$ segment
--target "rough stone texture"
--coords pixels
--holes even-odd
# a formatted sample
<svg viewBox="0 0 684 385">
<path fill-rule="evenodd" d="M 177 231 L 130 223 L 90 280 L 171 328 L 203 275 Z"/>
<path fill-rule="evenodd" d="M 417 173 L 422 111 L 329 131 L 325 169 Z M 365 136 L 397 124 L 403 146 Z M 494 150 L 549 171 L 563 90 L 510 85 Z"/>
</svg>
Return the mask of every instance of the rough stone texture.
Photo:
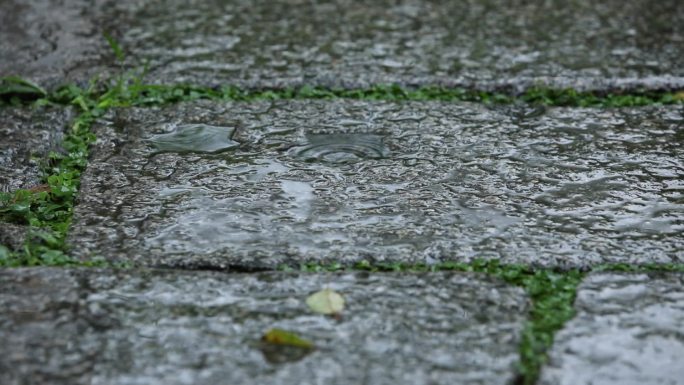
<svg viewBox="0 0 684 385">
<path fill-rule="evenodd" d="M 76 255 L 86 259 L 99 255 L 114 261 L 132 261 L 147 265 L 219 268 L 236 266 L 249 269 L 315 261 L 349 264 L 363 260 L 397 262 L 467 261 L 476 258 L 498 258 L 511 263 L 582 266 L 610 262 L 681 262 L 684 258 L 684 226 L 682 122 L 682 107 L 660 107 L 606 110 L 586 109 L 530 109 L 521 106 L 493 107 L 471 104 L 370 102 L 338 100 L 243 103 L 209 103 L 181 104 L 162 109 L 129 109 L 116 111 L 94 126 L 99 139 L 84 177 L 70 237 Z M 170 132 L 194 123 L 226 127 L 226 151 L 212 154 L 160 152 L 152 139 L 163 137 L 169 147 Z M 195 139 L 198 150 L 215 137 L 177 135 L 186 150 Z"/>
<path fill-rule="evenodd" d="M 49 109 L 1 108 L 0 113 L 0 164 L 0 191 L 9 192 L 21 188 L 28 189 L 40 184 L 41 175 L 40 165 L 46 158 L 50 151 L 59 151 L 63 135 L 72 117 L 72 111 L 68 109 Z"/>
<path fill-rule="evenodd" d="M 86 82 L 90 77 L 102 74 L 112 60 L 112 55 L 103 36 L 103 32 L 107 30 L 105 22 L 116 18 L 116 14 L 108 9 L 105 1 L 73 0 L 35 0 L 30 1 L 6 0 L 0 3 L 0 76 L 20 76 L 50 87 L 71 81 Z"/>
<path fill-rule="evenodd" d="M 483 276 L 463 274 L 345 274 L 341 275 L 273 274 L 230 275 L 204 272 L 72 270 L 44 269 L 0 270 L 0 382 L 4 385 L 33 384 L 105 385 L 128 384 L 322 384 L 507 384 L 513 381 L 519 337 L 529 303 L 521 290 Z M 293 356 L 283 349 L 267 348 L 258 341 L 263 333 L 272 328 L 288 329 L 313 342 L 317 349 L 305 356 Z M 339 319 L 311 313 L 305 304 L 306 296 L 326 286 L 343 294 L 348 305 Z M 280 362 L 272 362 L 275 350 L 283 350 Z"/>
<path fill-rule="evenodd" d="M 28 228 L 25 226 L 8 223 L 0 222 L 0 246 L 4 246 L 11 250 L 17 251 L 21 249 L 26 239 L 28 231 Z"/>
<path fill-rule="evenodd" d="M 188 82 L 212 85 L 229 83 L 252 87 L 279 87 L 305 84 L 326 86 L 363 87 L 379 83 L 456 85 L 481 88 L 513 88 L 517 90 L 537 84 L 584 89 L 658 88 L 684 87 L 684 9 L 680 0 L 594 1 L 572 1 L 556 0 L 540 2 L 489 0 L 450 1 L 390 0 L 363 2 L 349 0 L 319 1 L 290 0 L 284 1 L 261 0 L 199 1 L 176 0 L 160 6 L 158 2 L 119 1 L 119 39 L 130 52 L 131 63 L 149 61 L 152 80 L 159 82 Z"/>
<path fill-rule="evenodd" d="M 0 76 L 20 75 L 49 85 L 75 80 L 82 82 L 96 75 L 120 71 L 102 34 L 109 31 L 128 53 L 128 69 L 150 63 L 150 80 L 157 82 L 188 82 L 207 85 L 232 84 L 255 88 L 306 85 L 360 87 L 381 83 L 412 85 L 435 84 L 484 88 L 511 88 L 518 90 L 535 85 L 588 89 L 683 88 L 684 84 L 684 11 L 679 0 L 598 1 L 554 1 L 536 2 L 489 0 L 450 1 L 384 0 L 362 3 L 349 0 L 320 1 L 282 0 L 180 1 L 157 2 L 97 0 L 25 1 L 11 0 L 0 3 Z"/>
<path fill-rule="evenodd" d="M 585 384 L 626 385 L 656 384 L 675 385 L 684 383 L 684 366 L 681 361 L 684 356 L 684 274 L 654 274 L 633 275 L 621 274 L 595 274 L 587 278 L 579 288 L 576 304 L 578 314 L 556 335 L 554 347 L 550 353 L 550 363 L 542 370 L 541 385 L 581 385 Z"/>
</svg>

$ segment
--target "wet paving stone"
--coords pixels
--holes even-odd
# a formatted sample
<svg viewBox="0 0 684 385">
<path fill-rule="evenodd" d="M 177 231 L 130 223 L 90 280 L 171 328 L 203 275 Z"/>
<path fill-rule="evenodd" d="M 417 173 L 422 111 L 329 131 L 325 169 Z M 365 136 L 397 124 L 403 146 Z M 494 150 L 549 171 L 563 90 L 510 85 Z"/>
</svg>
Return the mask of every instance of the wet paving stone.
<svg viewBox="0 0 684 385">
<path fill-rule="evenodd" d="M 0 108 L 0 192 L 10 193 L 18 189 L 29 189 L 39 187 L 41 183 L 41 167 L 45 166 L 48 154 L 52 151 L 59 152 L 63 135 L 73 115 L 71 109 L 40 109 Z M 22 226 L 4 223 L 0 222 L 0 244 L 16 250 L 23 244 L 26 234 L 26 229 Z"/>
<path fill-rule="evenodd" d="M 122 109 L 111 113 L 94 126 L 98 139 L 88 168 L 84 174 L 69 240 L 75 254 L 85 260 L 99 255 L 111 261 L 127 261 L 144 265 L 198 268 L 267 268 L 311 262 L 353 264 L 359 261 L 425 263 L 483 258 L 538 265 L 580 267 L 609 262 L 640 263 L 670 263 L 684 260 L 684 224 L 682 123 L 684 119 L 682 107 L 657 107 L 609 110 L 560 108 L 531 112 L 523 106 L 487 107 L 482 105 L 429 102 L 396 103 L 340 100 L 243 103 L 196 102 L 159 109 Z M 201 151 L 214 136 L 196 135 L 196 152 L 188 152 L 188 137 L 179 138 L 184 147 L 176 152 L 160 152 L 155 140 L 161 136 L 168 146 L 178 128 L 195 124 L 223 127 L 227 150 L 212 154 Z"/>
<path fill-rule="evenodd" d="M 44 383 L 77 385 L 82 384 L 249 384 L 426 384 L 430 383 L 507 384 L 514 380 L 518 341 L 529 304 L 522 290 L 482 275 L 456 274 L 286 274 L 226 274 L 206 272 L 78 270 L 40 268 L 0 270 L 0 382 L 7 385 Z M 259 338 L 271 328 L 288 329 L 316 345 L 307 355 L 293 355 L 264 345 Z M 306 297 L 326 286 L 343 294 L 347 306 L 338 318 L 311 313 L 305 302 Z"/>
<path fill-rule="evenodd" d="M 105 1 L 71 0 L 39 0 L 33 1 L 7 0 L 0 3 L 0 76 L 18 76 L 35 81 L 48 88 L 74 81 L 84 84 L 92 77 L 103 74 L 114 56 L 102 35 L 108 29 L 106 21 L 116 18 L 116 13 L 106 11 L 111 8 L 104 5 Z"/>
<path fill-rule="evenodd" d="M 377 84 L 466 86 L 481 89 L 504 88 L 518 90 L 536 85 L 598 90 L 684 88 L 684 9 L 678 0 L 648 1 L 549 1 L 512 4 L 501 0 L 437 1 L 385 0 L 362 4 L 351 0 L 315 1 L 286 0 L 277 2 L 262 0 L 144 2 L 103 0 L 23 1 L 11 0 L 0 3 L 0 76 L 19 75 L 49 86 L 72 81 L 84 82 L 98 75 L 110 76 L 122 70 L 102 34 L 112 34 L 127 54 L 127 69 L 149 67 L 149 80 L 158 83 L 229 84 L 252 88 L 310 85 L 329 87 L 366 87 Z"/>
<path fill-rule="evenodd" d="M 660 274 L 595 274 L 588 277 L 579 288 L 575 306 L 579 313 L 556 335 L 548 366 L 543 369 L 541 383 L 545 385 L 620 384 L 656 384 L 671 385 L 682 384 L 684 380 L 684 367 L 681 360 L 684 355 L 684 274 Z"/>
<path fill-rule="evenodd" d="M 119 1 L 118 39 L 130 51 L 129 64 L 148 62 L 152 81 L 164 83 L 186 82 L 205 85 L 234 84 L 254 88 L 311 85 L 330 87 L 366 87 L 374 84 L 433 85 L 520 89 L 540 84 L 557 88 L 600 89 L 684 87 L 684 8 L 679 0 L 648 1 L 580 1 L 510 2 L 498 0 L 444 1 L 386 0 L 361 3 L 348 0 L 322 1 L 270 1 L 266 0 L 198 1 L 176 1 L 161 6 L 154 2 Z"/>
</svg>

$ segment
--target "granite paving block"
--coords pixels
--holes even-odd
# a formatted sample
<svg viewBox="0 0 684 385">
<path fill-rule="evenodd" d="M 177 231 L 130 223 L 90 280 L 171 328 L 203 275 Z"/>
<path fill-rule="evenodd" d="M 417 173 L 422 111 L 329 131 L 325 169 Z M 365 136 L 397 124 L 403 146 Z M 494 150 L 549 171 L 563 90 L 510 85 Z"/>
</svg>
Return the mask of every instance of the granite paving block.
<svg viewBox="0 0 684 385">
<path fill-rule="evenodd" d="M 97 75 L 112 76 L 123 71 L 102 34 L 110 33 L 127 53 L 126 69 L 149 67 L 148 81 L 159 83 L 229 84 L 252 88 L 285 87 L 307 85 L 330 87 L 367 87 L 377 84 L 464 86 L 481 89 L 520 90 L 537 85 L 560 88 L 570 87 L 584 90 L 665 89 L 684 88 L 684 8 L 678 0 L 599 1 L 554 1 L 539 2 L 488 0 L 451 1 L 385 0 L 361 3 L 350 0 L 316 1 L 290 0 L 171 1 L 43 0 L 28 2 L 13 0 L 0 3 L 0 76 L 19 75 L 49 86 L 71 81 L 84 82 Z"/>
<path fill-rule="evenodd" d="M 105 73 L 108 68 L 113 68 L 113 53 L 103 36 L 118 15 L 101 0 L 34 0 L 30 1 L 6 0 L 0 3 L 0 76 L 19 76 L 31 80 L 49 88 L 70 82 L 77 82 L 84 84 L 91 78 Z"/>
<path fill-rule="evenodd" d="M 0 382 L 5 385 L 48 383 L 73 385 L 162 384 L 364 384 L 506 384 L 514 381 L 517 347 L 529 304 L 522 290 L 485 276 L 465 274 L 290 274 L 286 273 L 230 274 L 206 272 L 37 269 L 0 270 Z M 326 286 L 343 294 L 347 306 L 337 318 L 312 313 L 305 303 L 306 297 Z M 260 341 L 263 334 L 274 327 L 290 331 L 315 344 L 315 349 L 297 352 Z"/>
<path fill-rule="evenodd" d="M 22 249 L 27 237 L 28 233 L 28 228 L 27 226 L 9 223 L 7 223 L 0 221 L 0 247 L 4 246 L 9 250 L 17 251 Z"/>
<path fill-rule="evenodd" d="M 684 354 L 684 274 L 591 274 L 580 286 L 575 306 L 579 312 L 556 336 L 554 346 L 550 353 L 550 363 L 542 371 L 541 384 L 548 385 L 618 384 L 623 385 L 659 384 L 666 385 L 684 384 L 684 366 L 681 361 Z"/>
<path fill-rule="evenodd" d="M 384 0 L 369 2 L 346 0 L 322 1 L 287 0 L 175 1 L 165 2 L 122 1 L 118 3 L 118 39 L 129 52 L 129 65 L 149 63 L 150 80 L 162 83 L 186 82 L 205 85 L 234 84 L 252 88 L 297 86 L 303 84 L 330 87 L 367 87 L 374 84 L 430 85 L 463 86 L 483 89 L 502 88 L 517 90 L 537 85 L 595 90 L 684 88 L 684 7 L 680 0 L 594 1 L 525 1 L 477 0 L 460 1 Z"/>
<path fill-rule="evenodd" d="M 684 156 L 681 106 L 606 110 L 499 106 L 429 102 L 392 103 L 345 100 L 309 101 L 241 103 L 198 102 L 151 109 L 120 109 L 112 112 L 93 127 L 99 139 L 93 149 L 91 162 L 84 175 L 69 240 L 74 254 L 85 260 L 99 255 L 111 261 L 126 261 L 144 265 L 218 269 L 232 268 L 255 269 L 313 262 L 351 264 L 364 260 L 380 262 L 434 263 L 482 258 L 537 265 L 584 267 L 604 263 L 668 263 L 684 261 Z"/>
</svg>

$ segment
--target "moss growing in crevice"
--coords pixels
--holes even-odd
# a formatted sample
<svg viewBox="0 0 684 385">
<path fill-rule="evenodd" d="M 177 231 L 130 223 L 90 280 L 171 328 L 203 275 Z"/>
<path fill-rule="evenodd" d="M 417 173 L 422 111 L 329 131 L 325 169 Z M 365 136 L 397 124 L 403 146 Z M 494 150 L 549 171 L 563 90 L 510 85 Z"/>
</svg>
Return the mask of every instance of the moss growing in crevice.
<svg viewBox="0 0 684 385">
<path fill-rule="evenodd" d="M 623 107 L 653 105 L 684 104 L 684 91 L 664 91 L 584 92 L 571 89 L 554 89 L 542 87 L 531 88 L 521 94 L 513 94 L 508 92 L 434 86 L 408 87 L 397 85 L 379 85 L 362 89 L 327 88 L 307 85 L 295 88 L 269 89 L 247 89 L 229 85 L 214 87 L 206 87 L 187 84 L 159 85 L 144 84 L 142 75 L 136 75 L 131 72 L 123 74 L 108 85 L 92 81 L 87 92 L 72 84 L 64 86 L 50 92 L 31 82 L 15 77 L 0 78 L 0 105 L 10 105 L 25 104 L 34 102 L 64 104 L 71 103 L 74 94 L 88 94 L 100 102 L 99 108 L 107 108 L 113 106 L 155 106 L 199 99 L 248 101 L 261 100 L 324 99 L 344 98 L 348 99 L 397 101 L 401 100 L 422 101 L 445 101 L 454 102 L 465 101 L 492 104 L 526 103 L 553 106 L 584 107 Z"/>
</svg>

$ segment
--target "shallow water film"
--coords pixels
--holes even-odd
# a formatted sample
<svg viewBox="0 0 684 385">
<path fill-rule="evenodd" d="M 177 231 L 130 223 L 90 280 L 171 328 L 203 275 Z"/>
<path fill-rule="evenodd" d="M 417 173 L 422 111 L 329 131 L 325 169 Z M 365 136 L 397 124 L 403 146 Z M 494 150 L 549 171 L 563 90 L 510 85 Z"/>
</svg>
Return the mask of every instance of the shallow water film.
<svg viewBox="0 0 684 385">
<path fill-rule="evenodd" d="M 151 113 L 141 109 L 122 110 L 112 114 L 112 122 L 96 128 L 103 142 L 83 180 L 82 202 L 77 208 L 71 240 L 80 256 L 97 254 L 154 265 L 239 266 L 272 266 L 315 261 L 349 263 L 361 261 L 414 262 L 466 261 L 478 257 L 548 265 L 583 266 L 607 262 L 670 262 L 682 260 L 684 220 L 682 126 L 682 107 L 605 110 L 552 108 L 532 109 L 522 106 L 487 107 L 473 104 L 364 102 L 341 100 L 330 102 L 190 103 Z M 202 123 L 235 128 L 229 150 L 216 154 L 187 153 L 185 145 L 160 153 L 149 145 L 148 137 L 169 132 L 173 126 Z M 113 149 L 104 143 L 127 131 L 129 140 Z"/>
</svg>

